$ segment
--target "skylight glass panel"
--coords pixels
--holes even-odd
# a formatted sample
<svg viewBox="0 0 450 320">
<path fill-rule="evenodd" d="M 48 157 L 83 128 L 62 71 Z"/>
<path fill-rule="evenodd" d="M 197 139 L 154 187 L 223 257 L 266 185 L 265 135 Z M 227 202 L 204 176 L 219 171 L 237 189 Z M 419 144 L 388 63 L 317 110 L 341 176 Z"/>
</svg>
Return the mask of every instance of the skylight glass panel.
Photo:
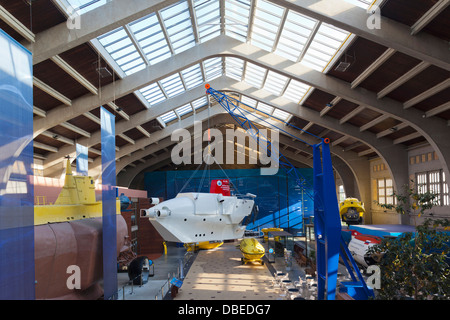
<svg viewBox="0 0 450 320">
<path fill-rule="evenodd" d="M 242 59 L 230 57 L 225 57 L 225 75 L 233 79 L 240 81 L 242 80 L 243 71 L 244 67 L 244 62 Z"/>
<path fill-rule="evenodd" d="M 204 82 L 201 70 L 200 64 L 198 64 L 184 70 L 181 72 L 185 85 L 188 90 L 192 88 L 196 87 L 200 85 Z"/>
<path fill-rule="evenodd" d="M 285 9 L 263 0 L 258 0 L 257 2 L 253 24 L 251 38 L 251 43 L 267 51 L 271 51 L 275 41 L 284 11 Z"/>
<path fill-rule="evenodd" d="M 206 96 L 203 97 L 198 99 L 191 102 L 192 106 L 195 110 L 205 106 L 208 104 L 208 101 Z"/>
<path fill-rule="evenodd" d="M 220 35 L 221 28 L 220 4 L 219 0 L 194 0 L 194 9 L 198 28 L 197 28 L 199 35 L 199 42 L 204 42 Z"/>
<path fill-rule="evenodd" d="M 151 106 L 156 104 L 166 99 L 166 97 L 157 83 L 154 83 L 150 85 L 143 88 L 139 90 L 144 97 L 149 103 Z"/>
<path fill-rule="evenodd" d="M 67 3 L 73 8 L 71 9 L 74 10 L 80 15 L 87 12 L 99 7 L 102 6 L 108 2 L 107 0 L 67 0 Z M 70 14 L 74 13 L 73 12 L 73 11 L 72 12 L 67 12 Z"/>
<path fill-rule="evenodd" d="M 307 43 L 309 38 L 312 34 L 313 30 L 318 22 L 318 21 L 290 10 L 288 13 L 275 53 L 297 63 Z"/>
<path fill-rule="evenodd" d="M 274 108 L 264 103 L 260 102 L 259 102 L 257 106 L 257 110 L 258 110 L 270 115 L 274 110 Z"/>
<path fill-rule="evenodd" d="M 318 30 L 317 34 L 315 36 L 302 61 L 305 64 L 316 70 L 321 71 L 325 68 L 336 53 L 351 33 L 328 24 L 322 23 Z"/>
<path fill-rule="evenodd" d="M 310 86 L 296 80 L 291 79 L 283 95 L 283 97 L 284 97 L 298 104 L 311 87 Z"/>
<path fill-rule="evenodd" d="M 162 86 L 164 91 L 169 98 L 173 97 L 185 91 L 185 89 L 181 79 L 179 73 L 176 73 L 160 81 L 161 86 Z"/>
<path fill-rule="evenodd" d="M 195 46 L 195 39 L 193 31 L 189 8 L 187 1 L 182 1 L 177 4 L 164 9 L 160 12 L 171 43 L 175 54 L 182 52 L 194 46 Z"/>
<path fill-rule="evenodd" d="M 254 108 L 256 107 L 257 101 L 246 96 L 242 96 L 241 98 L 241 102 L 244 104 Z"/>
<path fill-rule="evenodd" d="M 281 95 L 282 92 L 285 86 L 288 79 L 288 78 L 282 75 L 272 71 L 269 71 L 264 85 L 264 89 L 278 96 Z"/>
<path fill-rule="evenodd" d="M 290 114 L 286 112 L 279 109 L 275 109 L 273 113 L 272 112 L 272 116 L 278 119 L 285 121 L 290 117 Z"/>
<path fill-rule="evenodd" d="M 266 69 L 258 66 L 254 64 L 247 62 L 245 77 L 245 81 L 253 86 L 257 88 L 261 88 L 267 71 Z"/>
<path fill-rule="evenodd" d="M 151 64 L 155 64 L 168 58 L 171 56 L 171 52 L 158 19 L 155 13 L 150 15 L 130 24 L 129 27 L 144 53 Z"/>
<path fill-rule="evenodd" d="M 184 115 L 185 115 L 193 111 L 191 105 L 189 104 L 187 104 L 183 106 L 178 108 L 175 110 L 177 114 L 181 117 Z"/>
<path fill-rule="evenodd" d="M 205 71 L 206 81 L 209 81 L 214 79 L 223 75 L 223 69 L 222 58 L 220 57 L 216 57 L 218 58 L 213 58 L 205 60 L 203 63 L 204 69 Z"/>
<path fill-rule="evenodd" d="M 122 26 L 120 28 L 99 37 L 98 39 L 105 49 L 117 63 L 124 73 L 128 75 L 138 71 L 145 68 L 145 63 L 139 54 L 136 48 L 126 32 Z"/>
<path fill-rule="evenodd" d="M 177 118 L 177 116 L 174 111 L 170 111 L 160 116 L 161 120 L 166 123 L 167 123 Z"/>
<path fill-rule="evenodd" d="M 364 9 L 368 9 L 371 6 L 372 2 L 376 2 L 372 0 L 345 0 L 345 1 L 354 5 L 360 7 Z"/>
<path fill-rule="evenodd" d="M 250 14 L 251 0 L 230 0 L 225 2 L 225 34 L 236 39 L 244 42 L 247 40 L 249 19 Z"/>
</svg>

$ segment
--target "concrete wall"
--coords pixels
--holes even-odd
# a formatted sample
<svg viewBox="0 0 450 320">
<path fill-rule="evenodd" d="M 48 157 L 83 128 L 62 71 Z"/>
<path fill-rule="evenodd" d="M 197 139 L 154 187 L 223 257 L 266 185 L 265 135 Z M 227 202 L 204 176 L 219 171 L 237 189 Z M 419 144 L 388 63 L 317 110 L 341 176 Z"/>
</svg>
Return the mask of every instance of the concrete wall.
<svg viewBox="0 0 450 320">
<path fill-rule="evenodd" d="M 408 150 L 408 172 L 410 180 L 416 180 L 416 173 L 420 173 L 429 171 L 442 170 L 442 165 L 436 153 L 431 146 L 424 146 Z M 433 217 L 440 218 L 450 218 L 450 206 L 434 206 L 429 212 L 433 214 Z M 419 223 L 423 221 L 423 218 L 416 217 L 416 222 Z M 447 185 L 449 180 L 447 176 Z"/>
<path fill-rule="evenodd" d="M 377 189 L 377 179 L 384 178 L 391 178 L 386 166 L 382 159 L 377 158 L 370 160 L 370 182 L 372 210 L 371 211 L 372 224 L 396 224 L 401 223 L 401 216 L 394 211 L 390 210 L 385 210 L 373 202 L 378 200 Z M 407 162 L 409 180 L 416 181 L 416 173 L 438 170 L 442 170 L 441 162 L 438 158 L 433 148 L 429 145 L 427 145 L 408 149 L 408 164 Z M 450 218 L 450 206 L 434 206 L 430 212 L 436 218 Z M 418 217 L 417 214 L 411 214 L 408 219 L 405 219 L 407 224 L 414 225 L 422 223 L 425 217 Z M 447 177 L 447 184 L 449 179 Z M 401 192 L 401 190 L 396 191 Z"/>
<path fill-rule="evenodd" d="M 370 181 L 371 199 L 372 209 L 370 213 L 371 217 L 371 224 L 400 224 L 400 217 L 395 211 L 391 210 L 387 210 L 381 207 L 374 202 L 379 200 L 377 192 L 377 180 L 383 178 L 392 178 L 386 165 L 382 159 L 378 158 L 370 161 Z M 365 218 L 366 223 L 369 222 Z"/>
</svg>

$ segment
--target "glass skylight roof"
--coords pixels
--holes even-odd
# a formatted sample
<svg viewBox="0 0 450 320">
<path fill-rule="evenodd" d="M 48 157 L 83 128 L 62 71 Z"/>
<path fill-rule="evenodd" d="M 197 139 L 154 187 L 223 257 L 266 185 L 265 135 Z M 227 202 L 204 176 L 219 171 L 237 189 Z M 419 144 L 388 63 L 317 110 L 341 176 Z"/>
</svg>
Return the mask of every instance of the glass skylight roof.
<svg viewBox="0 0 450 320">
<path fill-rule="evenodd" d="M 206 96 L 204 96 L 191 102 L 187 104 L 168 112 L 164 114 L 159 117 L 164 123 L 168 123 L 178 118 L 179 119 L 183 116 L 193 112 L 193 111 L 205 106 L 209 103 Z"/>
<path fill-rule="evenodd" d="M 350 42 L 350 33 L 312 18 L 274 4 L 267 0 L 183 0 L 119 28 L 97 38 L 102 45 L 126 76 L 167 59 L 172 56 L 218 36 L 224 31 L 225 35 L 275 54 L 290 60 L 294 63 L 299 62 L 324 73 Z M 224 75 L 237 81 L 243 81 L 258 89 L 263 89 L 276 96 L 281 96 L 295 103 L 301 103 L 313 89 L 304 83 L 292 79 L 248 61 L 233 57 L 212 57 L 138 90 L 151 106 Z M 187 115 L 208 104 L 207 98 L 203 97 L 183 106 L 174 106 L 174 110 L 159 118 L 166 123 Z M 259 110 L 273 115 L 282 120 L 289 119 L 290 115 L 271 106 L 260 103 L 243 96 L 241 101 Z M 109 1 L 68 0 L 70 4 L 82 6 L 88 11 Z M 372 1 L 366 0 L 344 0 L 364 8 L 371 5 Z"/>
<path fill-rule="evenodd" d="M 171 98 L 193 88 L 197 87 L 203 84 L 204 82 L 203 76 L 200 64 L 196 64 L 177 73 L 171 75 L 157 82 L 147 86 L 139 90 L 140 92 L 149 103 L 152 106 L 169 98 Z"/>
<path fill-rule="evenodd" d="M 241 98 L 241 102 L 251 107 L 256 107 L 257 101 L 246 96 L 242 96 Z"/>
<path fill-rule="evenodd" d="M 200 108 L 208 104 L 208 100 L 206 96 L 203 97 L 195 100 L 192 103 L 191 102 L 192 106 L 195 110 Z"/>
<path fill-rule="evenodd" d="M 257 106 L 257 110 L 261 111 L 268 114 L 272 114 L 272 113 L 274 110 L 274 108 L 268 105 L 261 102 L 259 102 Z"/>
<path fill-rule="evenodd" d="M 220 35 L 221 29 L 220 3 L 219 0 L 194 0 L 194 7 L 197 25 L 198 27 L 199 41 L 201 43 Z"/>
<path fill-rule="evenodd" d="M 299 61 L 311 35 L 319 22 L 316 20 L 289 10 L 277 47 L 276 47 L 275 53 L 295 62 Z"/>
<path fill-rule="evenodd" d="M 146 67 L 145 63 L 123 27 L 121 27 L 104 35 L 98 38 L 99 41 L 119 66 L 126 75 L 132 74 Z"/>
<path fill-rule="evenodd" d="M 177 117 L 176 113 L 172 110 L 173 111 L 170 111 L 160 116 L 161 120 L 165 122 L 166 123 L 167 123 L 173 120 L 177 119 Z"/>
<path fill-rule="evenodd" d="M 255 10 L 255 15 L 253 23 L 251 38 L 251 44 L 259 47 L 267 51 L 271 52 L 275 42 L 278 31 L 285 9 L 266 1 L 262 0 L 257 0 L 257 6 Z"/>
<path fill-rule="evenodd" d="M 185 91 L 185 89 L 181 79 L 179 73 L 176 73 L 160 81 L 160 83 L 164 91 L 169 98 L 173 97 Z"/>
<path fill-rule="evenodd" d="M 232 57 L 225 57 L 225 72 L 226 76 L 227 76 L 238 81 L 241 81 L 244 68 L 244 61 L 241 59 L 236 58 Z"/>
<path fill-rule="evenodd" d="M 204 69 L 205 71 L 206 81 L 210 81 L 214 79 L 223 75 L 223 65 L 221 56 L 216 58 L 206 59 L 203 63 Z"/>
<path fill-rule="evenodd" d="M 66 0 L 68 4 L 80 14 L 80 15 L 84 13 L 99 7 L 105 4 L 111 0 Z"/>
<path fill-rule="evenodd" d="M 244 81 L 259 89 L 264 84 L 263 89 L 277 96 L 283 95 L 286 98 L 298 104 L 311 87 L 298 81 L 290 79 L 276 72 L 265 69 L 256 65 L 237 58 L 231 57 L 222 58 L 218 57 L 203 61 L 205 75 L 221 76 L 224 75 L 222 65 L 225 59 L 226 69 L 225 74 L 238 81 Z M 187 90 L 200 86 L 205 82 L 200 64 L 196 64 L 178 73 L 173 74 L 140 90 L 142 94 L 148 101 L 151 106 L 155 105 L 167 99 L 175 96 Z M 160 118 L 163 122 L 168 123 L 208 104 L 206 96 L 200 98 L 163 115 Z M 283 121 L 287 121 L 291 116 L 290 114 L 268 105 L 245 96 L 241 96 L 242 103 L 272 116 Z M 245 66 L 245 77 L 241 76 Z"/>
<path fill-rule="evenodd" d="M 252 63 L 248 62 L 247 63 L 245 75 L 245 81 L 257 88 L 261 88 L 263 84 L 264 80 L 267 70 Z"/>
<path fill-rule="evenodd" d="M 368 9 L 374 1 L 372 0 L 344 0 L 347 2 L 352 4 L 356 6 L 358 6 L 364 9 Z"/>
<path fill-rule="evenodd" d="M 187 104 L 183 106 L 176 109 L 175 110 L 175 111 L 178 115 L 180 117 L 189 113 L 193 111 L 193 110 L 190 104 Z"/>
<path fill-rule="evenodd" d="M 308 49 L 302 61 L 306 65 L 321 72 L 325 68 L 347 38 L 349 37 L 350 33 L 341 29 L 340 29 L 328 24 L 322 23 L 319 28 Z"/>
<path fill-rule="evenodd" d="M 193 31 L 192 22 L 189 9 L 188 1 L 183 1 L 178 3 L 160 11 L 162 19 L 173 49 L 175 54 L 182 52 L 194 46 L 195 46 L 195 37 Z"/>
<path fill-rule="evenodd" d="M 348 38 L 350 33 L 274 4 L 266 0 L 184 0 L 99 37 L 100 42 L 126 75 L 132 74 L 150 65 L 166 60 L 173 55 L 192 48 L 196 44 L 196 40 L 201 43 L 220 35 L 222 22 L 221 13 L 223 11 L 223 29 L 226 35 L 245 42 L 249 38 L 251 44 L 270 52 L 280 55 L 295 62 L 300 62 L 323 73 L 327 71 L 326 67 L 339 51 Z M 203 63 L 207 80 L 213 79 L 225 73 L 234 79 L 242 78 L 241 69 L 230 59 L 213 58 Z M 104 1 L 70 0 L 75 4 L 90 8 L 108 2 Z M 264 77 L 250 65 L 249 69 L 254 71 L 258 79 L 253 80 L 246 78 L 248 82 L 257 83 Z M 370 0 L 345 0 L 367 7 Z M 252 20 L 250 14 L 254 15 Z"/>
<path fill-rule="evenodd" d="M 283 97 L 284 97 L 296 103 L 299 103 L 311 87 L 299 81 L 291 79 L 283 95 Z"/>
<path fill-rule="evenodd" d="M 264 103 L 260 102 L 257 101 L 244 95 L 242 95 L 240 100 L 242 104 L 241 103 L 241 107 L 247 107 L 247 111 L 249 107 L 254 108 L 259 111 L 263 112 L 265 114 L 261 117 L 268 118 L 271 116 L 283 121 L 287 121 L 291 116 L 292 115 L 288 113 L 277 108 L 275 108 Z"/>
<path fill-rule="evenodd" d="M 166 99 L 166 98 L 160 87 L 157 82 L 143 88 L 139 90 L 147 101 L 148 101 L 151 106 L 152 106 Z"/>
<path fill-rule="evenodd" d="M 290 117 L 290 114 L 286 112 L 279 109 L 275 109 L 273 113 L 272 112 L 272 116 L 278 119 L 285 121 Z"/>
<path fill-rule="evenodd" d="M 275 95 L 281 95 L 288 80 L 288 78 L 275 72 L 271 71 L 269 71 L 264 85 L 264 89 Z"/>
<path fill-rule="evenodd" d="M 197 64 L 184 70 L 181 72 L 184 82 L 185 85 L 188 90 L 198 86 L 202 84 L 203 82 L 203 78 L 201 70 L 200 64 Z"/>
<path fill-rule="evenodd" d="M 251 2 L 250 0 L 230 0 L 225 2 L 225 35 L 229 36 L 244 42 L 247 40 L 248 28 L 250 12 Z"/>
<path fill-rule="evenodd" d="M 165 36 L 158 19 L 157 15 L 154 13 L 130 24 L 129 27 L 139 45 L 146 56 L 150 64 L 154 64 L 166 59 L 172 55 L 171 50 L 166 40 Z"/>
</svg>

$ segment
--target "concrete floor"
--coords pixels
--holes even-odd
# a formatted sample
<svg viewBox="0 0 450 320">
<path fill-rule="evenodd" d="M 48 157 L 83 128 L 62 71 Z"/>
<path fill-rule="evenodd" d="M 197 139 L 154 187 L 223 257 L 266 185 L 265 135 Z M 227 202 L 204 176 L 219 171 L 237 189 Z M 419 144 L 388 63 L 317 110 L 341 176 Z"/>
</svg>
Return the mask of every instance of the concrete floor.
<svg viewBox="0 0 450 320">
<path fill-rule="evenodd" d="M 186 251 L 184 247 L 179 248 L 174 245 L 168 245 L 168 253 L 154 260 L 154 276 L 149 278 L 148 282 L 142 286 L 129 286 L 128 273 L 118 273 L 119 300 L 171 300 L 172 298 L 169 292 L 168 280 L 174 276 L 183 279 L 183 284 L 174 300 L 280 300 L 285 299 L 284 291 L 272 286 L 275 272 L 283 272 L 287 275 L 292 284 L 300 279 L 309 285 L 298 288 L 297 299 L 312 300 L 316 299 L 316 283 L 314 278 L 306 275 L 304 267 L 300 267 L 293 258 L 291 265 L 287 267 L 283 257 L 275 257 L 269 254 L 267 244 L 259 241 L 266 247 L 265 265 L 254 263 L 241 264 L 241 256 L 238 246 L 240 241 L 225 243 L 220 247 L 210 250 L 202 250 L 194 254 L 190 253 L 191 258 L 189 263 L 184 267 L 180 276 L 180 265 L 187 260 Z M 348 281 L 349 277 L 345 266 L 339 265 L 340 281 Z M 268 259 L 273 262 L 268 264 Z"/>
<path fill-rule="evenodd" d="M 167 247 L 167 255 L 162 255 L 153 260 L 150 255 L 149 257 L 153 262 L 153 267 L 150 267 L 150 271 L 155 274 L 150 277 L 147 283 L 141 286 L 129 284 L 128 272 L 122 272 L 118 273 L 118 300 L 162 300 L 166 295 L 168 291 L 168 279 L 172 279 L 174 275 L 178 277 L 180 264 L 185 259 L 186 249 L 183 247 L 176 247 L 175 245 L 169 244 Z"/>
<path fill-rule="evenodd" d="M 220 247 L 215 249 L 200 251 L 183 282 L 183 284 L 174 300 L 209 300 L 213 299 L 222 300 L 243 300 L 247 299 L 258 300 L 275 300 L 278 296 L 277 291 L 271 285 L 273 277 L 266 265 L 262 265 L 258 263 L 252 263 L 242 264 L 241 260 L 242 254 L 236 246 L 240 244 L 238 241 L 230 243 L 225 243 Z"/>
</svg>

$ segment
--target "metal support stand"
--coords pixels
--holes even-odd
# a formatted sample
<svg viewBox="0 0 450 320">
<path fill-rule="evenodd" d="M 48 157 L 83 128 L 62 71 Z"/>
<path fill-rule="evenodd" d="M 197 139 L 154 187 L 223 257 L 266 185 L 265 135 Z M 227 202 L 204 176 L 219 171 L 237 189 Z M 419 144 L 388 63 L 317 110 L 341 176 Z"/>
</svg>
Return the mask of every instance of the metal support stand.
<svg viewBox="0 0 450 320">
<path fill-rule="evenodd" d="M 318 300 L 334 300 L 336 292 L 337 275 L 339 260 L 339 250 L 341 227 L 337 199 L 335 190 L 330 151 L 329 150 L 329 140 L 313 146 L 314 191 L 314 229 L 316 240 L 316 260 L 318 283 Z"/>
</svg>

